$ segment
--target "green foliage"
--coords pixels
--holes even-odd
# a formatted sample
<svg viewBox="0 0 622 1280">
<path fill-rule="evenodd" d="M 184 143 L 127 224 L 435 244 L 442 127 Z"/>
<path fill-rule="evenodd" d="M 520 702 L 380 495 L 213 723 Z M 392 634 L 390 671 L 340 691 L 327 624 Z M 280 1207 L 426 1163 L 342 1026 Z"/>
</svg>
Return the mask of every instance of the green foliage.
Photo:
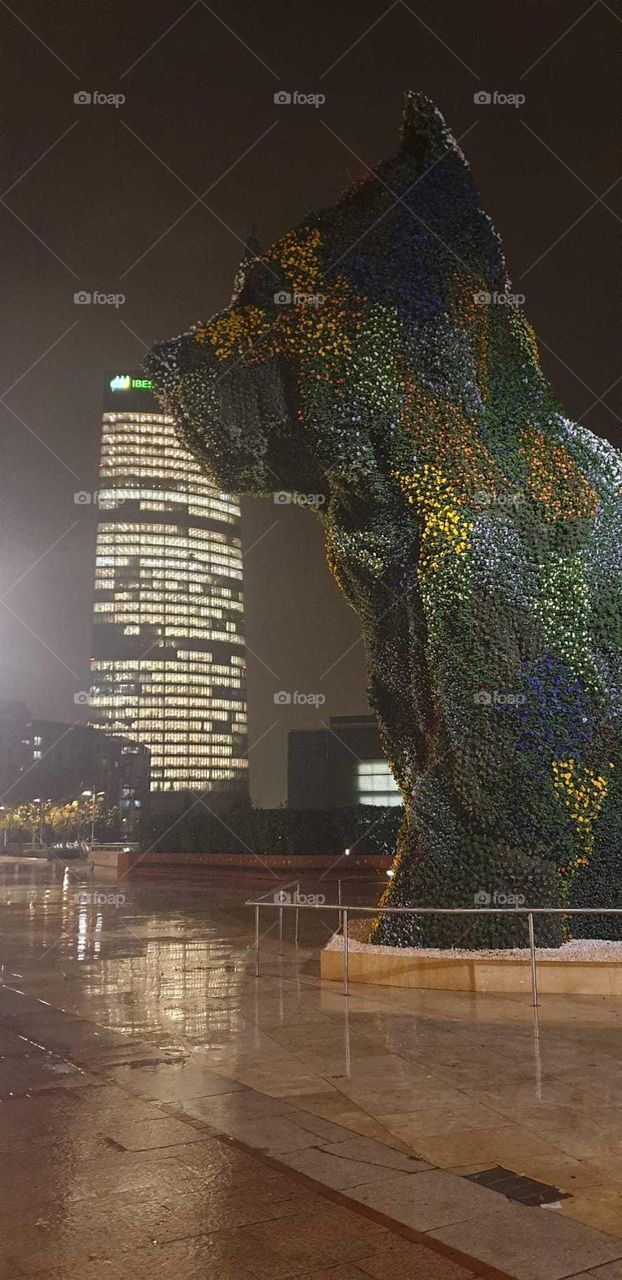
<svg viewBox="0 0 622 1280">
<path fill-rule="evenodd" d="M 227 812 L 224 823 L 217 815 L 195 808 L 171 827 L 171 815 L 163 813 L 146 820 L 141 835 L 141 847 L 156 852 L 224 855 L 298 855 L 339 857 L 348 846 L 356 854 L 391 855 L 395 847 L 402 810 L 398 807 L 357 806 L 349 808 L 323 810 L 267 809 L 234 809 Z"/>
<path fill-rule="evenodd" d="M 81 834 L 90 835 L 91 825 L 94 820 L 98 832 L 113 825 L 119 811 L 106 805 L 103 793 L 60 801 L 44 800 L 29 801 L 13 806 L 1 806 L 0 811 L 0 831 L 14 832 L 41 831 L 44 840 L 50 836 L 67 838 Z"/>
<path fill-rule="evenodd" d="M 444 947 L 470 949 L 524 947 L 528 944 L 528 924 L 525 915 L 491 914 L 494 907 L 508 911 L 512 908 L 534 905 L 560 908 L 566 905 L 563 880 L 555 866 L 549 861 L 529 856 L 510 848 L 503 849 L 499 842 L 485 837 L 480 840 L 465 840 L 459 852 L 436 846 L 424 860 L 407 856 L 397 860 L 393 884 L 382 902 L 387 905 L 462 907 L 477 910 L 477 915 L 379 916 L 373 940 L 382 945 Z M 536 943 L 543 946 L 557 946 L 568 937 L 568 916 L 536 917 L 534 923 Z"/>
</svg>

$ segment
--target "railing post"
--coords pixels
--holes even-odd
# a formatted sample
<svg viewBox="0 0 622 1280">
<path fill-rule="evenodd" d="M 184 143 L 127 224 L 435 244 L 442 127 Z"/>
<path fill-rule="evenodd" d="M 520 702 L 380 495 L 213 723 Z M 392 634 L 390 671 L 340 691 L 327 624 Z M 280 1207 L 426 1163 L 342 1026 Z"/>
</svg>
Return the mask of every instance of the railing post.
<svg viewBox="0 0 622 1280">
<path fill-rule="evenodd" d="M 347 908 L 342 912 L 342 930 L 344 943 L 343 960 L 343 993 L 346 998 L 349 994 L 349 961 L 348 938 L 348 911 Z"/>
<path fill-rule="evenodd" d="M 296 889 L 296 901 L 297 903 L 295 913 L 295 928 L 294 937 L 295 945 L 298 946 L 299 932 L 299 908 L 298 903 L 300 895 L 300 882 L 297 882 Z"/>
<path fill-rule="evenodd" d="M 533 915 L 530 911 L 528 915 L 529 939 L 530 952 L 531 972 L 532 1002 L 533 1007 L 538 1007 L 537 971 L 534 934 Z"/>
<path fill-rule="evenodd" d="M 279 909 L 279 943 L 280 949 L 282 952 L 283 936 L 283 908 L 282 905 Z"/>
<path fill-rule="evenodd" d="M 259 965 L 260 933 L 260 908 L 258 904 L 255 907 L 255 977 L 259 978 L 260 974 Z"/>
<path fill-rule="evenodd" d="M 338 882 L 338 902 L 340 906 L 342 902 L 341 880 L 339 877 Z"/>
</svg>

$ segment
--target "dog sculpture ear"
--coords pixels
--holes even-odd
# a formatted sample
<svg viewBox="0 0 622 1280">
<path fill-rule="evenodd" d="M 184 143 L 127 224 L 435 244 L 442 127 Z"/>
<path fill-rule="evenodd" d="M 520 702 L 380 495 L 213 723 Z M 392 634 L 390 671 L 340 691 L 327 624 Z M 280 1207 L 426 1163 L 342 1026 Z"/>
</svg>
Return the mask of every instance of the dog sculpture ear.
<svg viewBox="0 0 622 1280">
<path fill-rule="evenodd" d="M 235 304 L 239 299 L 249 279 L 254 264 L 261 255 L 261 247 L 255 235 L 254 226 L 247 239 L 244 252 L 235 277 L 230 305 Z"/>
<path fill-rule="evenodd" d="M 509 283 L 500 240 L 489 217 L 483 212 L 468 161 L 435 104 L 424 94 L 408 90 L 403 99 L 402 130 L 401 143 L 397 158 L 397 170 L 406 187 L 403 199 L 428 228 L 433 228 L 437 238 L 435 246 L 429 245 L 428 252 L 438 257 L 442 245 L 448 247 L 454 258 L 454 270 L 460 266 L 482 281 L 482 287 L 502 291 Z M 448 265 L 441 262 L 440 270 L 445 273 Z M 399 179 L 395 189 L 401 189 Z"/>
<path fill-rule="evenodd" d="M 462 167 L 469 169 L 468 163 L 440 112 L 431 99 L 424 94 L 413 91 L 407 91 L 403 98 L 401 141 L 400 151 L 402 155 L 406 153 L 418 163 L 422 172 L 449 154 L 458 159 Z"/>
</svg>

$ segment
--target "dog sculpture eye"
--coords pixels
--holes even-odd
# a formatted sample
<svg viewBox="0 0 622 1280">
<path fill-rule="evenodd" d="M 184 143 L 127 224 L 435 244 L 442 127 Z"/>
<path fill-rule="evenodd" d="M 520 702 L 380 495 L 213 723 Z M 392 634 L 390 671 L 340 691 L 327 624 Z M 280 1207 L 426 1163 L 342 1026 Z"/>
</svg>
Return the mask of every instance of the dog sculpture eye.
<svg viewBox="0 0 622 1280">
<path fill-rule="evenodd" d="M 152 352 L 146 366 L 188 444 L 220 486 L 240 492 L 319 495 L 314 507 L 324 524 L 329 563 L 341 588 L 362 619 L 370 696 L 403 799 L 404 819 L 385 904 L 475 907 L 492 901 L 556 906 L 618 900 L 621 881 L 617 849 L 622 818 L 622 564 L 617 547 L 621 528 L 622 458 L 614 448 L 564 418 L 540 367 L 536 340 L 508 278 L 498 236 L 480 206 L 465 159 L 438 111 L 422 94 L 405 97 L 402 139 L 396 155 L 333 206 L 311 217 L 264 252 L 253 238 L 237 276 L 231 303 L 223 312 Z M 374 941 L 396 945 L 524 946 L 523 918 L 482 913 L 474 917 L 383 915 L 374 926 Z M 554 945 L 563 939 L 559 916 L 538 925 L 539 940 Z M 598 925 L 602 936 L 618 936 L 618 924 Z"/>
</svg>

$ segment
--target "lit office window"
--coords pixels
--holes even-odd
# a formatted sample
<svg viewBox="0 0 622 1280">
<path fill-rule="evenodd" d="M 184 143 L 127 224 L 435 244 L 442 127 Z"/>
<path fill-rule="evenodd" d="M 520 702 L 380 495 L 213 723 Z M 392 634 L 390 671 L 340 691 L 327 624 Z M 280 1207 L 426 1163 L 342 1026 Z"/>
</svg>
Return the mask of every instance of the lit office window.
<svg viewBox="0 0 622 1280">
<path fill-rule="evenodd" d="M 357 802 L 361 804 L 381 806 L 396 806 L 402 804 L 402 798 L 394 778 L 385 759 L 357 762 L 356 778 Z"/>
</svg>

